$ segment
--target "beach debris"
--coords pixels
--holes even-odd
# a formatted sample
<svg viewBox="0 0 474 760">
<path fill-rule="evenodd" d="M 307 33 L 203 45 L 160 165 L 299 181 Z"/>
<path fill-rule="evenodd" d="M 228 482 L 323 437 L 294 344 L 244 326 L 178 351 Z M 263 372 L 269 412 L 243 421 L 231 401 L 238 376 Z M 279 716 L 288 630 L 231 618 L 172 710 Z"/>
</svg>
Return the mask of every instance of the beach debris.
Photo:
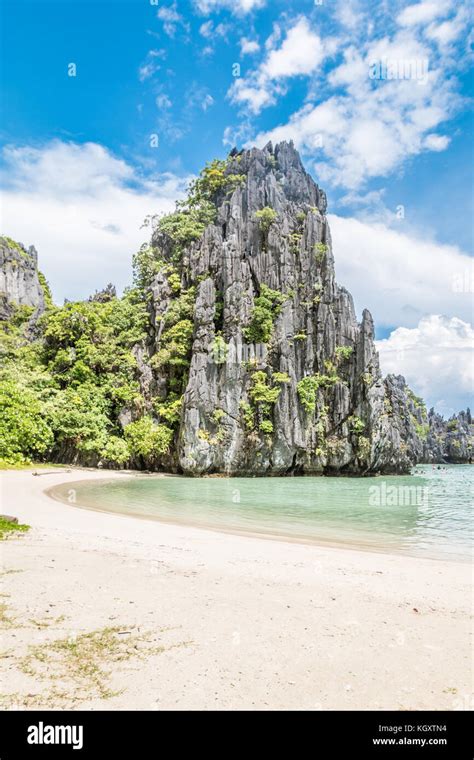
<svg viewBox="0 0 474 760">
<path fill-rule="evenodd" d="M 0 514 L 0 519 L 1 519 L 14 524 L 18 524 L 18 519 L 17 517 L 8 515 Z"/>
<path fill-rule="evenodd" d="M 56 469 L 58 470 L 40 472 L 36 471 L 36 470 L 32 472 L 32 475 L 37 477 L 45 475 L 61 474 L 73 472 L 72 471 L 71 469 Z"/>
</svg>

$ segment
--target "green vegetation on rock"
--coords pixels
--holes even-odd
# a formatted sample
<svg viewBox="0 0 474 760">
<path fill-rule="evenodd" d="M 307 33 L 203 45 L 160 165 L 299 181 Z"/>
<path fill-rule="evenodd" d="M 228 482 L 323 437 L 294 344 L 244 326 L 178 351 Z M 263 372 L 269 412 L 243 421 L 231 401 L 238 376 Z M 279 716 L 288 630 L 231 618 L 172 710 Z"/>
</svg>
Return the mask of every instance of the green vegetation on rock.
<svg viewBox="0 0 474 760">
<path fill-rule="evenodd" d="M 255 430 L 257 426 L 260 431 L 268 435 L 273 432 L 273 424 L 270 418 L 272 413 L 273 407 L 280 395 L 281 391 L 281 384 L 290 381 L 289 377 L 284 373 L 274 373 L 271 378 L 263 371 L 254 371 L 251 377 L 251 385 L 248 393 L 251 403 L 240 401 L 240 407 L 243 417 L 245 429 L 249 432 Z M 280 384 L 275 386 L 273 382 Z"/>
<path fill-rule="evenodd" d="M 418 436 L 422 441 L 426 441 L 428 437 L 430 429 L 429 424 L 419 424 L 416 420 L 415 422 L 415 429 Z"/>
<path fill-rule="evenodd" d="M 263 234 L 266 235 L 268 232 L 271 226 L 276 220 L 278 215 L 276 211 L 270 207 L 267 206 L 260 210 L 255 213 L 255 217 Z"/>
<path fill-rule="evenodd" d="M 251 382 L 252 384 L 249 393 L 250 398 L 257 403 L 269 404 L 270 405 L 276 402 L 281 392 L 281 388 L 277 387 L 270 387 L 266 373 L 262 371 L 258 371 L 252 374 Z"/>
<path fill-rule="evenodd" d="M 255 218 L 259 224 L 262 240 L 262 248 L 265 252 L 267 250 L 269 232 L 271 227 L 276 220 L 278 215 L 271 207 L 265 207 L 255 213 Z"/>
<path fill-rule="evenodd" d="M 159 220 L 157 226 L 159 233 L 168 237 L 175 245 L 175 250 L 176 254 L 180 254 L 185 247 L 201 237 L 207 225 L 212 224 L 215 219 L 215 207 L 205 200 L 200 206 L 175 212 L 164 216 Z"/>
<path fill-rule="evenodd" d="M 53 307 L 54 305 L 53 301 L 50 287 L 48 282 L 46 278 L 42 272 L 38 270 L 38 278 L 43 291 L 44 299 L 46 308 L 49 309 Z"/>
<path fill-rule="evenodd" d="M 176 366 L 188 367 L 190 363 L 190 356 L 194 326 L 192 321 L 186 319 L 178 322 L 165 331 L 161 338 L 159 351 L 155 355 L 152 360 L 152 366 L 158 369 Z"/>
<path fill-rule="evenodd" d="M 328 246 L 321 242 L 314 245 L 314 250 L 315 258 L 318 264 L 320 264 L 325 260 L 328 250 Z"/>
<path fill-rule="evenodd" d="M 249 432 L 253 430 L 254 426 L 254 411 L 251 405 L 245 401 L 241 401 L 239 405 L 243 418 L 245 429 Z"/>
<path fill-rule="evenodd" d="M 301 404 L 308 413 L 312 413 L 315 411 L 318 394 L 319 389 L 332 385 L 339 381 L 339 377 L 335 374 L 323 374 L 317 373 L 317 374 L 305 377 L 300 381 L 298 382 L 297 387 L 298 396 Z"/>
<path fill-rule="evenodd" d="M 356 435 L 360 435 L 365 429 L 365 424 L 358 416 L 354 415 L 349 417 L 348 421 L 349 427 L 352 433 Z"/>
<path fill-rule="evenodd" d="M 273 372 L 272 379 L 274 383 L 288 384 L 292 381 L 287 373 L 279 372 Z"/>
<path fill-rule="evenodd" d="M 0 241 L 4 241 L 4 242 L 10 249 L 14 250 L 22 256 L 27 258 L 27 254 L 18 242 L 7 236 L 3 235 L 0 237 Z"/>
<path fill-rule="evenodd" d="M 280 312 L 281 308 L 287 297 L 278 291 L 273 290 L 262 284 L 259 296 L 255 298 L 249 326 L 243 330 L 244 336 L 250 343 L 268 343 L 272 335 L 274 323 Z"/>
<path fill-rule="evenodd" d="M 291 233 L 289 236 L 289 248 L 292 254 L 297 254 L 300 249 L 300 245 L 302 238 L 302 233 Z"/>
<path fill-rule="evenodd" d="M 229 349 L 222 335 L 218 334 L 215 337 L 211 346 L 211 353 L 214 363 L 218 365 L 226 363 Z"/>
<path fill-rule="evenodd" d="M 338 364 L 349 359 L 353 353 L 353 346 L 336 346 L 335 351 L 336 360 Z"/>
<path fill-rule="evenodd" d="M 166 401 L 161 402 L 157 400 L 154 406 L 161 419 L 165 420 L 168 425 L 172 427 L 177 426 L 180 422 L 184 396 L 173 393 L 170 393 Z"/>
<path fill-rule="evenodd" d="M 93 300 L 56 306 L 52 303 L 40 319 L 41 337 L 31 342 L 25 340 L 22 326 L 27 310 L 15 310 L 16 317 L 0 326 L 0 349 L 2 360 L 0 371 L 0 459 L 13 464 L 49 460 L 79 462 L 95 464 L 102 460 L 113 465 L 123 465 L 137 454 L 125 439 L 118 418 L 124 407 L 131 408 L 138 418 L 143 412 L 143 398 L 140 392 L 137 361 L 132 349 L 146 337 L 148 315 L 145 304 L 136 290 L 128 290 L 122 298 L 111 298 L 103 302 Z"/>
<path fill-rule="evenodd" d="M 370 454 L 371 447 L 371 443 L 369 438 L 365 436 L 359 436 L 357 443 L 357 455 L 360 461 L 367 461 Z"/>
</svg>

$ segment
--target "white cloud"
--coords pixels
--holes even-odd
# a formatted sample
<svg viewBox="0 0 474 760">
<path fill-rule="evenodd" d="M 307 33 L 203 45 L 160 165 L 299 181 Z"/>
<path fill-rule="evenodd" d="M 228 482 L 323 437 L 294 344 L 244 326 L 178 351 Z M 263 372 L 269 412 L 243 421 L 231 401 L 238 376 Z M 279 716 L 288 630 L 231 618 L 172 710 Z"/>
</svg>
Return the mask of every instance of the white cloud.
<svg viewBox="0 0 474 760">
<path fill-rule="evenodd" d="M 172 102 L 169 97 L 165 94 L 161 94 L 156 97 L 155 101 L 156 105 L 159 109 L 168 109 L 172 107 Z"/>
<path fill-rule="evenodd" d="M 450 0 L 428 0 L 428 1 L 415 4 L 409 5 L 399 14 L 397 21 L 401 26 L 410 27 L 426 23 L 446 14 L 451 5 Z"/>
<path fill-rule="evenodd" d="M 160 69 L 160 65 L 153 62 L 149 61 L 140 66 L 139 71 L 139 80 L 142 82 L 150 78 L 155 73 Z"/>
<path fill-rule="evenodd" d="M 248 38 L 244 37 L 240 39 L 241 54 L 243 55 L 254 54 L 260 50 L 260 45 L 258 41 L 254 40 L 246 39 Z"/>
<path fill-rule="evenodd" d="M 265 50 L 271 50 L 275 49 L 283 34 L 282 29 L 279 23 L 275 22 L 273 25 L 272 32 L 265 42 Z"/>
<path fill-rule="evenodd" d="M 275 95 L 265 87 L 251 86 L 246 79 L 237 79 L 229 92 L 232 102 L 242 104 L 246 104 L 252 113 L 257 114 L 264 108 L 275 103 Z"/>
<path fill-rule="evenodd" d="M 424 142 L 424 146 L 428 149 L 436 152 L 445 150 L 449 144 L 450 138 L 444 135 L 430 134 L 426 136 Z"/>
<path fill-rule="evenodd" d="M 251 131 L 251 125 L 247 122 L 243 122 L 233 127 L 232 125 L 225 128 L 223 136 L 223 145 L 227 147 L 232 148 L 246 141 Z"/>
<path fill-rule="evenodd" d="M 202 24 L 199 30 L 200 34 L 206 38 L 207 38 L 211 37 L 213 28 L 213 22 L 210 20 Z"/>
<path fill-rule="evenodd" d="M 228 25 L 220 23 L 214 27 L 213 21 L 209 20 L 201 25 L 199 31 L 201 35 L 207 39 L 218 37 L 225 37 L 229 29 Z"/>
<path fill-rule="evenodd" d="M 393 39 L 386 38 L 367 45 L 363 51 L 358 47 L 346 47 L 343 62 L 329 74 L 328 84 L 339 92 L 318 103 L 307 103 L 292 115 L 287 123 L 258 134 L 253 141 L 260 147 L 271 140 L 293 139 L 296 146 L 308 155 L 318 149 L 316 169 L 321 180 L 355 190 L 370 178 L 388 175 L 402 165 L 407 158 L 428 150 L 441 151 L 449 144 L 448 138 L 432 133 L 454 114 L 459 103 L 454 79 L 447 77 L 440 66 L 431 67 L 431 49 L 402 30 Z M 375 61 L 394 62 L 399 79 L 372 79 L 369 74 Z M 414 78 L 402 78 L 405 73 Z"/>
<path fill-rule="evenodd" d="M 462 5 L 457 10 L 456 14 L 452 18 L 439 22 L 434 22 L 429 25 L 425 32 L 427 38 L 435 42 L 438 46 L 441 52 L 445 54 L 451 54 L 451 46 L 463 33 L 465 29 L 469 27 L 470 20 L 467 8 Z"/>
<path fill-rule="evenodd" d="M 288 30 L 284 39 L 280 46 L 276 47 L 280 38 L 280 30 L 277 26 L 266 43 L 267 53 L 266 57 L 257 69 L 242 79 L 237 79 L 228 91 L 228 96 L 233 103 L 248 105 L 254 114 L 258 114 L 262 109 L 275 103 L 277 95 L 285 91 L 285 80 L 297 76 L 307 76 L 313 73 L 319 68 L 327 53 L 327 46 L 323 45 L 321 39 L 310 27 L 306 18 L 302 17 L 296 21 Z"/>
<path fill-rule="evenodd" d="M 370 224 L 351 218 L 329 215 L 332 236 L 337 278 L 353 295 L 359 314 L 365 306 L 370 310 L 378 327 L 402 326 L 415 327 L 423 316 L 435 313 L 442 313 L 449 317 L 458 317 L 468 322 L 472 320 L 472 295 L 474 291 L 474 260 L 455 246 L 444 245 L 392 229 L 384 224 Z"/>
<path fill-rule="evenodd" d="M 124 161 L 116 158 L 102 146 L 94 143 L 76 144 L 56 140 L 40 148 L 10 146 L 3 149 L 3 172 L 2 217 L 3 233 L 28 245 L 33 244 L 38 248 L 40 266 L 51 283 L 55 300 L 83 298 L 111 280 L 120 288 L 131 282 L 131 257 L 150 234 L 139 227 L 148 214 L 173 211 L 175 198 L 182 197 L 186 181 L 167 173 L 152 181 L 140 178 L 132 167 Z"/>
<path fill-rule="evenodd" d="M 154 49 L 149 51 L 148 50 L 146 61 L 139 67 L 139 80 L 144 81 L 149 78 L 161 68 L 158 60 L 166 57 L 166 51 L 162 49 L 158 50 Z"/>
<path fill-rule="evenodd" d="M 206 87 L 202 86 L 195 82 L 192 82 L 190 86 L 185 99 L 185 109 L 190 117 L 194 110 L 201 109 L 199 110 L 207 111 L 212 105 L 213 107 L 215 101 L 211 94 L 208 92 Z"/>
<path fill-rule="evenodd" d="M 190 27 L 189 25 L 185 20 L 183 16 L 177 11 L 177 5 L 174 1 L 172 5 L 160 7 L 157 13 L 157 18 L 161 20 L 163 24 L 163 30 L 168 36 L 172 38 L 175 36 L 178 26 L 182 26 L 185 31 L 189 33 Z"/>
<path fill-rule="evenodd" d="M 308 22 L 305 18 L 301 18 L 294 26 L 290 28 L 280 48 L 271 50 L 266 61 L 262 64 L 261 71 L 263 75 L 269 79 L 276 79 L 280 77 L 290 77 L 300 75 L 307 75 L 315 71 L 320 65 L 324 57 L 323 45 L 319 36 L 310 29 Z"/>
<path fill-rule="evenodd" d="M 468 405 L 472 387 L 474 332 L 472 328 L 472 296 L 474 292 L 474 260 L 453 246 L 442 245 L 391 229 L 386 225 L 365 223 L 354 219 L 329 215 L 338 279 L 353 295 L 358 313 L 365 307 L 369 307 L 377 327 L 400 325 L 388 338 L 377 342 L 383 373 L 403 374 L 415 392 L 423 397 L 429 406 L 435 406 L 440 413 L 449 416 Z"/>
<path fill-rule="evenodd" d="M 207 111 L 214 103 L 214 99 L 210 94 L 206 94 L 203 99 L 201 105 L 201 107 L 203 111 Z"/>
<path fill-rule="evenodd" d="M 315 168 L 322 181 L 352 190 L 360 188 L 372 178 L 388 176 L 401 169 L 408 160 L 424 152 L 445 150 L 449 144 L 445 126 L 458 112 L 463 102 L 459 94 L 459 73 L 467 60 L 458 42 L 469 27 L 467 8 L 464 3 L 457 5 L 451 0 L 434 0 L 405 6 L 394 23 L 388 23 L 387 9 L 379 8 L 372 16 L 359 2 L 336 4 L 334 37 L 317 34 L 304 18 L 294 21 L 283 40 L 281 26 L 276 24 L 266 46 L 268 51 L 255 71 L 233 85 L 229 92 L 230 100 L 238 105 L 247 105 L 251 113 L 258 114 L 265 108 L 276 104 L 279 96 L 287 93 L 291 84 L 290 76 L 308 76 L 309 87 L 304 102 L 285 120 L 253 135 L 247 144 L 265 145 L 268 141 L 293 140 L 304 155 L 316 158 Z M 344 54 L 331 69 L 327 63 L 340 49 Z M 323 80 L 320 70 L 326 63 Z M 342 5 L 348 11 L 341 16 Z"/>
<path fill-rule="evenodd" d="M 266 4 L 266 0 L 195 0 L 195 4 L 199 11 L 206 14 L 223 8 L 228 9 L 237 14 L 244 14 L 263 8 Z"/>
<path fill-rule="evenodd" d="M 471 404 L 474 387 L 474 331 L 471 325 L 457 318 L 449 318 L 437 314 L 424 317 L 415 328 L 409 329 L 400 327 L 392 332 L 388 338 L 377 342 L 383 373 L 403 374 L 412 389 L 419 395 L 423 397 L 428 406 L 433 406 L 447 417 Z"/>
<path fill-rule="evenodd" d="M 338 19 L 343 26 L 350 30 L 354 30 L 362 24 L 365 18 L 364 14 L 360 9 L 359 4 L 356 0 L 351 3 L 347 3 L 347 0 L 339 0 L 336 11 Z"/>
</svg>

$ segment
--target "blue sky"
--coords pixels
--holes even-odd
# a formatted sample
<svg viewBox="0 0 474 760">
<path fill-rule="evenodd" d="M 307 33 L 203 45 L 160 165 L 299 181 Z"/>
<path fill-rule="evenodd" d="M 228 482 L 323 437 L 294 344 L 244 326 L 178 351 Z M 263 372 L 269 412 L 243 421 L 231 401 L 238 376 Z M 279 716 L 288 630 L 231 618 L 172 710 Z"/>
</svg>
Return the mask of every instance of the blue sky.
<svg viewBox="0 0 474 760">
<path fill-rule="evenodd" d="M 400 368 L 428 399 L 447 411 L 467 399 L 472 335 L 472 101 L 472 46 L 467 3 L 444 0 L 417 2 L 357 2 L 353 0 L 150 0 L 55 0 L 3 0 L 2 103 L 4 114 L 1 130 L 5 233 L 38 247 L 41 263 L 58 299 L 84 296 L 111 279 L 122 288 L 130 279 L 130 257 L 146 235 L 139 223 L 149 213 L 170 210 L 191 176 L 214 156 L 224 156 L 230 147 L 293 138 L 309 171 L 327 192 L 338 279 L 353 292 L 358 312 L 366 305 L 374 312 L 384 369 Z M 373 66 L 386 62 L 391 78 L 377 78 Z M 441 358 L 431 348 L 444 342 L 447 348 Z M 150 135 L 158 135 L 159 147 L 150 146 Z M 76 65 L 76 77 L 67 76 L 70 63 Z"/>
</svg>

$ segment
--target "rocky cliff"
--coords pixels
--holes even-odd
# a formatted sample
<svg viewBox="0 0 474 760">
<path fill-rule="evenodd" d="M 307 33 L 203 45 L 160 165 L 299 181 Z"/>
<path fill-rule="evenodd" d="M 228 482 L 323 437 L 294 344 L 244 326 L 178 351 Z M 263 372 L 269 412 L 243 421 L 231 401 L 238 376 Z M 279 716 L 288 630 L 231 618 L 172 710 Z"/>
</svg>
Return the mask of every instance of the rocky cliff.
<svg viewBox="0 0 474 760">
<path fill-rule="evenodd" d="M 22 244 L 18 243 L 7 237 L 0 237 L 0 320 L 6 320 L 12 317 L 13 313 L 19 308 L 29 312 L 30 322 L 30 328 L 33 329 L 35 323 L 45 308 L 45 295 L 38 270 L 36 249 L 31 245 L 28 250 Z"/>
<path fill-rule="evenodd" d="M 231 475 L 347 474 L 402 473 L 418 462 L 471 462 L 473 426 L 469 410 L 446 422 L 427 408 L 398 375 L 382 376 L 375 347 L 373 318 L 366 309 L 358 323 L 350 293 L 336 283 L 330 231 L 326 216 L 326 196 L 304 169 L 293 144 L 283 143 L 260 150 L 233 151 L 226 160 L 208 163 L 174 213 L 148 219 L 153 231 L 150 242 L 134 256 L 134 285 L 119 298 L 112 284 L 85 301 L 53 305 L 46 281 L 38 271 L 36 251 L 3 237 L 0 242 L 0 407 L 0 458 L 13 462 L 37 459 L 101 466 L 173 471 L 195 476 L 216 473 Z"/>
<path fill-rule="evenodd" d="M 179 414 L 173 450 L 167 465 L 192 476 L 216 472 L 237 475 L 405 472 L 414 463 L 428 458 L 430 449 L 422 411 L 401 377 L 382 378 L 374 342 L 373 319 L 367 310 L 357 322 L 351 294 L 336 283 L 330 231 L 326 216 L 326 195 L 306 172 L 291 142 L 237 153 L 234 149 L 227 161 L 209 169 L 206 182 L 181 215 L 188 224 L 201 198 L 216 209 L 215 218 L 193 242 L 179 240 L 175 227 L 159 222 L 152 239 L 152 256 L 161 262 L 159 270 L 149 281 L 152 338 L 141 358 L 143 394 L 154 404 L 157 422 L 166 419 L 172 404 Z"/>
<path fill-rule="evenodd" d="M 474 455 L 474 426 L 469 408 L 453 416 L 447 421 L 432 409 L 428 412 L 428 426 L 423 447 L 422 462 L 432 462 L 459 463 L 472 462 Z"/>
</svg>

